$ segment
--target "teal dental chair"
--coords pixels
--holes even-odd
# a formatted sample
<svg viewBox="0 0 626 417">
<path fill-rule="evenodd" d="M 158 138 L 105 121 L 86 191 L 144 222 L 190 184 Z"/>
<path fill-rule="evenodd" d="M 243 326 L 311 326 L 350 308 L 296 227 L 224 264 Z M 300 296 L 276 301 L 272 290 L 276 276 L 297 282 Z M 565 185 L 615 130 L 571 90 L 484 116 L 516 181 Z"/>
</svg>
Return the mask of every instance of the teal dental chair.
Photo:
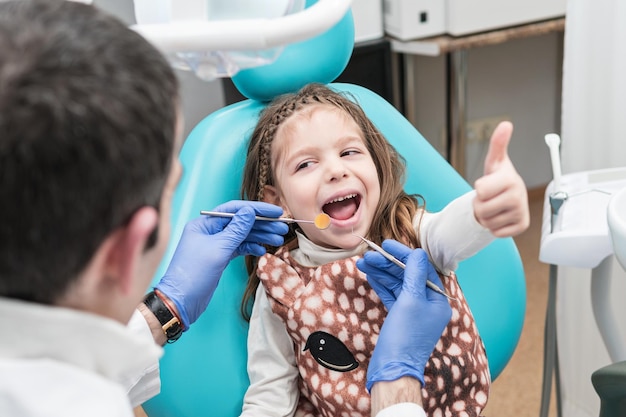
<svg viewBox="0 0 626 417">
<path fill-rule="evenodd" d="M 438 211 L 454 198 L 468 191 L 471 187 L 395 108 L 375 93 L 357 85 L 332 83 L 345 68 L 353 47 L 354 31 L 352 17 L 349 12 L 335 27 L 315 39 L 288 46 L 275 63 L 268 66 L 245 70 L 233 77 L 233 81 L 243 95 L 251 99 L 230 105 L 208 116 L 195 127 L 186 140 L 180 156 L 185 172 L 173 200 L 172 225 L 172 242 L 154 279 L 155 284 L 163 274 L 186 222 L 198 216 L 200 211 L 210 209 L 227 200 L 238 199 L 247 141 L 265 101 L 283 92 L 294 91 L 308 82 L 331 83 L 332 88 L 349 93 L 362 107 L 375 124 L 408 161 L 406 192 L 423 194 L 429 211 Z M 206 312 L 175 344 L 166 346 L 161 363 L 162 392 L 145 404 L 144 409 L 150 417 L 231 417 L 240 415 L 244 392 L 249 384 L 246 371 L 246 350 L 247 324 L 241 316 L 239 308 L 247 277 L 242 257 L 232 261 L 225 272 Z M 495 241 L 475 256 L 461 263 L 457 271 L 459 280 L 474 314 L 486 348 L 492 379 L 499 375 L 513 354 L 521 334 L 526 304 L 526 289 L 522 262 L 512 238 Z"/>
</svg>

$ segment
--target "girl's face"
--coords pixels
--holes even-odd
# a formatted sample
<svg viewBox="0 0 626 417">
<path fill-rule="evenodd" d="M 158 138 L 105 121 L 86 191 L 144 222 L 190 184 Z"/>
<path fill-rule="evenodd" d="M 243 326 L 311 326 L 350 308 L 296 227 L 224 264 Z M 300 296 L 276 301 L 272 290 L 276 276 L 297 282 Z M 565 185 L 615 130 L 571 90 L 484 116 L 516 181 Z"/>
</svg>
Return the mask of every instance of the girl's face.
<svg viewBox="0 0 626 417">
<path fill-rule="evenodd" d="M 272 164 L 276 186 L 266 186 L 264 193 L 266 201 L 282 206 L 286 213 L 296 219 L 313 220 L 318 214 L 325 212 L 332 218 L 329 229 L 319 230 L 311 223 L 301 223 L 300 227 L 310 240 L 323 247 L 349 249 L 356 247 L 362 241 L 352 233 L 365 236 L 370 228 L 380 197 L 380 185 L 375 164 L 365 144 L 362 132 L 352 118 L 344 111 L 328 105 L 317 105 L 293 115 L 281 125 L 272 144 Z"/>
</svg>

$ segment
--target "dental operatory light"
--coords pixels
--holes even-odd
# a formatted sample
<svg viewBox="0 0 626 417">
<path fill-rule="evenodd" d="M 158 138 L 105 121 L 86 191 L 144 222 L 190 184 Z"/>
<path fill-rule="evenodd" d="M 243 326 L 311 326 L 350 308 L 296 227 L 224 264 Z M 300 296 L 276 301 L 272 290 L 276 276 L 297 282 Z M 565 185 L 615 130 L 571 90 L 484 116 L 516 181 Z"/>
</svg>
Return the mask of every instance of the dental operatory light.
<svg viewBox="0 0 626 417">
<path fill-rule="evenodd" d="M 131 27 L 145 37 L 164 53 L 176 68 L 193 71 L 200 79 L 211 80 L 221 77 L 229 77 L 244 69 L 270 64 L 276 60 L 287 44 L 309 39 L 329 29 L 343 17 L 350 7 L 351 0 L 319 0 L 307 8 L 305 0 L 134 0 L 136 24 Z"/>
</svg>

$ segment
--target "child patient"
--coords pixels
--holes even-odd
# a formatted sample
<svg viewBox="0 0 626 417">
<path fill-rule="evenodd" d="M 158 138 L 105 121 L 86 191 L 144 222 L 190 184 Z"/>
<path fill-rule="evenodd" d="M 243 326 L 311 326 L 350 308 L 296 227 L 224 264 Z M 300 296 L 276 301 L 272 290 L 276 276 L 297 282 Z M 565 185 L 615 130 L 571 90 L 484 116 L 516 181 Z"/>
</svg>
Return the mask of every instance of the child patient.
<svg viewBox="0 0 626 417">
<path fill-rule="evenodd" d="M 379 244 L 385 239 L 395 239 L 411 247 L 425 249 L 440 275 L 445 291 L 456 299 L 449 301 L 454 314 L 426 365 L 422 394 L 428 416 L 478 416 L 486 405 L 490 384 L 490 374 L 483 344 L 454 272 L 459 262 L 475 254 L 495 238 L 517 235 L 528 227 L 529 217 L 526 188 L 505 152 L 512 132 L 511 123 L 502 123 L 494 132 L 485 164 L 485 175 L 476 181 L 474 190 L 456 199 L 438 213 L 427 212 L 420 196 L 407 194 L 403 189 L 405 162 L 355 102 L 326 86 L 311 83 L 296 93 L 277 97 L 262 113 L 250 140 L 241 191 L 245 198 L 273 203 L 282 207 L 286 214 L 296 219 L 313 220 L 321 211 L 331 216 L 331 226 L 324 230 L 317 229 L 314 224 L 302 223 L 294 227 L 284 246 L 270 249 L 264 257 L 247 259 L 250 277 L 242 305 L 243 312 L 250 322 L 248 342 L 248 369 L 250 384 L 244 399 L 242 416 L 370 416 L 370 400 L 366 385 L 367 367 L 386 313 L 383 303 L 355 264 L 367 249 L 357 234 L 366 237 Z M 253 299 L 251 315 L 247 310 Z M 415 317 L 416 321 L 430 318 Z"/>
</svg>

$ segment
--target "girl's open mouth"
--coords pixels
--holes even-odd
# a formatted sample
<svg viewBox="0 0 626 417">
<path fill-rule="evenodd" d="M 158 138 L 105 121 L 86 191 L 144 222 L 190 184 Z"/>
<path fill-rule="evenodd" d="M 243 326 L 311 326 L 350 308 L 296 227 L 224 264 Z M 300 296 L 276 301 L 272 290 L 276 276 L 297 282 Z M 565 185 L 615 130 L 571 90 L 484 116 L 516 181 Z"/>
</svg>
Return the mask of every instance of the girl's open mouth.
<svg viewBox="0 0 626 417">
<path fill-rule="evenodd" d="M 336 198 L 322 206 L 322 211 L 327 214 L 332 218 L 336 220 L 346 220 L 355 215 L 360 205 L 362 197 L 355 193 Z"/>
</svg>

